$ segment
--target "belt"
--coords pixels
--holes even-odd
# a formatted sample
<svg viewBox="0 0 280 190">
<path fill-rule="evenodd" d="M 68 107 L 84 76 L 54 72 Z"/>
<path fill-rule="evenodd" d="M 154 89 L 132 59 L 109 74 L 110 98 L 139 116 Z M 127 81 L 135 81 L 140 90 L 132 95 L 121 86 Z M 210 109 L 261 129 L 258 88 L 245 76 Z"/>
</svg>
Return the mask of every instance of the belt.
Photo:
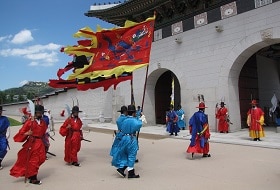
<svg viewBox="0 0 280 190">
<path fill-rule="evenodd" d="M 42 137 L 32 136 L 34 138 L 38 139 L 42 139 Z"/>
<path fill-rule="evenodd" d="M 125 134 L 123 135 L 130 136 L 136 136 L 136 134 Z"/>
</svg>

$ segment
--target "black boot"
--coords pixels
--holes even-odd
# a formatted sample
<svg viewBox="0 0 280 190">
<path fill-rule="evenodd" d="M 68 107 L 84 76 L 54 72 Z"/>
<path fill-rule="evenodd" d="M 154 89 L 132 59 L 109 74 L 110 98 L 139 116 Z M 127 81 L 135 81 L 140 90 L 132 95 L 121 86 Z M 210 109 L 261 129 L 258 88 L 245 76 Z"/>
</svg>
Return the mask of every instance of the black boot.
<svg viewBox="0 0 280 190">
<path fill-rule="evenodd" d="M 35 176 L 31 176 L 29 179 L 29 183 L 39 185 L 43 184 L 42 183 L 41 181 L 37 179 L 37 175 L 33 175 Z"/>
<path fill-rule="evenodd" d="M 139 178 L 141 177 L 137 174 L 136 176 L 135 174 L 135 170 L 133 169 L 129 171 L 128 172 L 128 178 Z"/>
<path fill-rule="evenodd" d="M 209 154 L 203 154 L 203 157 L 211 157 L 211 155 Z"/>
<path fill-rule="evenodd" d="M 126 166 L 122 168 L 118 168 L 117 170 L 118 174 L 122 177 L 125 177 L 126 175 L 124 172 L 127 167 L 128 166 Z"/>
</svg>

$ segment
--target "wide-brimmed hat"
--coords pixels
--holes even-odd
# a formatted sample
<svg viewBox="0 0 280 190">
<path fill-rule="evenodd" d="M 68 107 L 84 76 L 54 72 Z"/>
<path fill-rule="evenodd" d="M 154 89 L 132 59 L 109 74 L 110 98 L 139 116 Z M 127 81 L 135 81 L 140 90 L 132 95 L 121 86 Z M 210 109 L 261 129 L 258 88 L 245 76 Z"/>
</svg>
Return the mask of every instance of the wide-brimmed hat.
<svg viewBox="0 0 280 190">
<path fill-rule="evenodd" d="M 5 111 L 7 110 L 4 110 L 2 106 L 0 106 L 0 111 Z"/>
<path fill-rule="evenodd" d="M 200 102 L 198 107 L 195 108 L 209 108 L 207 107 L 206 107 L 204 102 Z"/>
<path fill-rule="evenodd" d="M 136 112 L 136 110 L 135 105 L 129 105 L 128 108 L 128 112 Z"/>
<path fill-rule="evenodd" d="M 117 111 L 123 113 L 127 111 L 129 109 L 125 106 L 122 106 L 120 110 Z"/>
<path fill-rule="evenodd" d="M 44 106 L 40 105 L 35 105 L 35 112 L 45 113 L 44 112 Z"/>
<path fill-rule="evenodd" d="M 81 111 L 80 111 L 78 106 L 73 106 L 72 111 L 72 113 L 79 112 L 83 112 Z"/>
<path fill-rule="evenodd" d="M 254 105 L 258 104 L 256 100 L 254 99 L 253 99 L 250 104 L 253 105 Z"/>
<path fill-rule="evenodd" d="M 226 105 L 222 100 L 220 104 L 221 106 L 221 104 Z"/>
</svg>

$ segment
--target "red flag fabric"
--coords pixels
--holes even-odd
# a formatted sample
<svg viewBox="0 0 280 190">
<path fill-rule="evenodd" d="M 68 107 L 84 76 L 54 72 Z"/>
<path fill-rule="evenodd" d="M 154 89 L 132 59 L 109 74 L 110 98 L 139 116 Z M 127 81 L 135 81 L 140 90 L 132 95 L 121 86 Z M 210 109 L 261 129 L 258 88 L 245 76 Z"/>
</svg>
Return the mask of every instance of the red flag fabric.
<svg viewBox="0 0 280 190">
<path fill-rule="evenodd" d="M 70 55 L 75 55 L 75 58 L 85 57 L 87 61 L 83 58 L 83 61 L 73 61 L 73 64 L 67 65 L 64 69 L 60 69 L 57 74 L 59 78 L 58 80 L 50 80 L 49 85 L 54 88 L 76 88 L 79 90 L 93 89 L 97 87 L 104 87 L 104 90 L 108 90 L 108 86 L 116 85 L 122 81 L 131 79 L 131 75 L 124 77 L 120 75 L 131 73 L 135 70 L 148 65 L 150 56 L 150 51 L 153 37 L 154 25 L 154 21 L 155 17 L 152 17 L 141 23 L 136 23 L 129 21 L 127 21 L 124 27 L 111 29 L 112 30 L 101 30 L 95 33 L 89 28 L 79 30 L 74 36 L 91 38 L 89 40 L 82 40 L 78 41 L 78 45 L 62 48 L 62 51 Z M 73 73 L 69 75 L 65 81 L 60 76 L 70 69 L 73 69 Z M 101 78 L 105 80 L 96 80 L 99 82 L 90 82 Z M 78 81 L 85 81 L 81 85 Z"/>
</svg>

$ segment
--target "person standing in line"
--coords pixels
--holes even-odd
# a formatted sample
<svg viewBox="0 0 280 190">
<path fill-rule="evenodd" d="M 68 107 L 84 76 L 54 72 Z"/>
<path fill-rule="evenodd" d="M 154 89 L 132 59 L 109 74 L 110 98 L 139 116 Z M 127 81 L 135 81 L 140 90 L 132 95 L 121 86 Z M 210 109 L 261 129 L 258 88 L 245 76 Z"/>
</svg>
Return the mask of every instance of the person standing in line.
<svg viewBox="0 0 280 190">
<path fill-rule="evenodd" d="M 247 115 L 247 124 L 249 128 L 249 136 L 255 141 L 262 141 L 259 139 L 265 136 L 265 135 L 263 127 L 264 123 L 264 113 L 262 109 L 256 106 L 258 104 L 256 100 L 252 100 L 251 105 L 252 107 L 248 110 Z"/>
<path fill-rule="evenodd" d="M 118 147 L 118 145 L 123 135 L 122 130 L 121 132 L 121 127 L 123 122 L 127 117 L 127 106 L 122 106 L 120 110 L 118 112 L 122 113 L 121 114 L 117 120 L 116 122 L 118 131 L 114 131 L 115 135 L 115 138 L 112 145 L 110 152 L 110 156 L 113 156 L 116 151 Z"/>
<path fill-rule="evenodd" d="M 72 111 L 72 113 L 70 117 L 66 119 L 60 128 L 59 132 L 64 138 L 65 136 L 65 152 L 64 161 L 71 165 L 78 167 L 82 165 L 78 162 L 78 152 L 80 151 L 81 145 L 81 141 L 83 138 L 82 130 L 81 129 L 83 124 L 81 120 L 78 115 L 80 111 L 78 106 L 73 106 Z"/>
<path fill-rule="evenodd" d="M 185 130 L 186 125 L 185 118 L 185 113 L 181 106 L 182 105 L 178 105 L 178 109 L 177 109 L 176 113 L 178 117 L 177 126 L 178 124 L 178 126 L 181 130 Z"/>
<path fill-rule="evenodd" d="M 45 134 L 47 129 L 47 123 L 43 120 L 42 116 L 44 112 L 44 109 L 42 105 L 35 105 L 35 117 L 27 120 L 22 127 L 14 137 L 15 142 L 25 142 L 22 147 L 22 148 L 18 153 L 18 157 L 16 162 L 10 170 L 10 175 L 16 177 L 24 177 L 29 179 L 29 183 L 39 185 L 43 183 L 37 179 L 37 176 L 39 168 L 45 161 L 46 157 L 45 146 L 43 142 L 43 138 Z"/>
<path fill-rule="evenodd" d="M 140 106 L 137 106 L 136 115 L 136 117 L 140 118 L 142 115 L 142 110 Z"/>
<path fill-rule="evenodd" d="M 7 148 L 9 147 L 7 134 L 10 124 L 10 123 L 7 117 L 2 115 L 2 112 L 5 111 L 1 105 L 0 107 L 0 170 L 3 169 L 2 164 L 2 162 L 7 153 Z"/>
<path fill-rule="evenodd" d="M 54 126 L 54 122 L 53 117 L 50 110 L 49 109 L 47 110 L 46 111 L 45 115 L 48 116 L 49 120 L 49 130 L 51 131 L 55 131 Z"/>
<path fill-rule="evenodd" d="M 171 103 L 170 108 L 171 109 L 167 112 L 166 117 L 167 128 L 166 130 L 171 134 L 169 135 L 174 135 L 175 132 L 175 136 L 177 136 L 179 131 L 180 131 L 179 126 L 178 128 L 177 123 L 178 117 L 175 111 L 174 112 L 174 107 Z"/>
<path fill-rule="evenodd" d="M 228 110 L 225 106 L 225 104 L 226 103 L 222 102 L 220 104 L 221 107 L 218 110 L 216 114 L 216 118 L 219 120 L 218 125 L 218 131 L 221 133 L 228 133 L 229 129 L 228 118 Z M 216 108 L 218 107 L 218 103 L 217 102 Z"/>
<path fill-rule="evenodd" d="M 203 154 L 203 157 L 212 157 L 209 153 L 209 144 L 210 134 L 208 122 L 208 117 L 205 113 L 205 108 L 207 108 L 204 103 L 205 102 L 201 102 L 197 108 L 199 108 L 199 111 L 195 112 L 189 121 L 189 128 L 191 136 L 191 141 L 186 151 L 187 153 L 191 153 L 193 158 L 195 152 L 196 153 Z"/>
<path fill-rule="evenodd" d="M 117 150 L 113 156 L 112 163 L 112 165 L 118 168 L 117 171 L 122 177 L 126 177 L 125 171 L 127 168 L 128 174 L 128 178 L 137 178 L 141 177 L 137 174 L 135 174 L 135 171 L 134 166 L 137 154 L 138 148 L 138 144 L 136 134 L 140 129 L 142 126 L 142 120 L 138 119 L 136 116 L 136 109 L 134 105 L 129 105 L 128 108 L 128 115 L 126 119 L 122 122 L 121 128 L 120 130 L 122 131 L 123 135 L 119 143 L 118 149 Z"/>
<path fill-rule="evenodd" d="M 46 155 L 46 160 L 48 160 L 47 153 L 49 149 L 50 145 L 49 135 L 50 127 L 50 123 L 49 118 L 46 114 L 45 115 L 46 111 L 44 108 L 44 112 L 43 116 L 42 116 L 48 127 L 45 135 L 43 139 L 44 145 L 45 145 Z"/>
</svg>

